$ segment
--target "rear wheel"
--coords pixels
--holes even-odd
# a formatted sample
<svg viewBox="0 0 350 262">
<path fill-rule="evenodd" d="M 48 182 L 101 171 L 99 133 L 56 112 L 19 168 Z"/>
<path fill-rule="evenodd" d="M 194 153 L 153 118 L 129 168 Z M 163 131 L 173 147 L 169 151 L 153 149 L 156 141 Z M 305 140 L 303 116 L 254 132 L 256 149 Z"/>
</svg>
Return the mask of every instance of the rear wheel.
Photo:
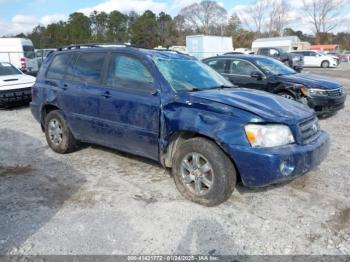
<svg viewBox="0 0 350 262">
<path fill-rule="evenodd" d="M 321 67 L 324 68 L 329 68 L 330 64 L 328 61 L 324 61 L 321 63 Z"/>
<path fill-rule="evenodd" d="M 67 125 L 65 120 L 62 114 L 58 109 L 53 111 L 49 112 L 45 119 L 45 131 L 46 139 L 48 144 L 52 150 L 58 153 L 63 154 L 69 153 L 75 150 L 76 146 L 76 141 L 73 136 Z"/>
<path fill-rule="evenodd" d="M 231 196 L 236 184 L 236 171 L 232 162 L 226 154 L 213 142 L 204 138 L 198 137 L 187 140 L 180 145 L 174 155 L 173 160 L 173 166 L 172 171 L 176 186 L 179 191 L 185 198 L 197 203 L 207 206 L 214 206 L 220 204 L 225 201 Z"/>
</svg>

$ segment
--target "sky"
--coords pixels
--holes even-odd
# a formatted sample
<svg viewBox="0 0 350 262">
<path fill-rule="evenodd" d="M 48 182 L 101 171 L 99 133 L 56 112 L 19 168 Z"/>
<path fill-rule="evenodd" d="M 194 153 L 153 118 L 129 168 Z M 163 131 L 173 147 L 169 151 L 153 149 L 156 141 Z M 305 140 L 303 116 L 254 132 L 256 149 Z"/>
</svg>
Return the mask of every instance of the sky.
<svg viewBox="0 0 350 262">
<path fill-rule="evenodd" d="M 175 16 L 181 8 L 195 2 L 199 2 L 199 0 L 0 0 L 0 35 L 10 35 L 17 34 L 22 32 L 27 33 L 31 31 L 33 27 L 39 24 L 44 25 L 62 20 L 66 20 L 69 14 L 78 11 L 85 13 L 87 16 L 93 10 L 109 12 L 113 10 L 118 10 L 122 12 L 128 12 L 132 10 L 141 13 L 149 8 L 156 13 L 163 11 Z M 253 4 L 254 0 L 218 0 L 217 2 L 225 8 L 230 15 L 235 11 L 244 16 L 244 10 L 247 6 Z M 295 29 L 302 30 L 306 32 L 311 32 L 311 28 L 309 24 L 302 19 L 297 19 L 297 14 L 300 13 L 298 9 L 301 5 L 301 0 L 288 0 L 293 8 L 290 13 L 294 21 L 291 25 Z M 350 9 L 344 11 L 342 15 L 346 17 L 346 22 L 335 29 L 335 31 L 350 30 Z"/>
</svg>

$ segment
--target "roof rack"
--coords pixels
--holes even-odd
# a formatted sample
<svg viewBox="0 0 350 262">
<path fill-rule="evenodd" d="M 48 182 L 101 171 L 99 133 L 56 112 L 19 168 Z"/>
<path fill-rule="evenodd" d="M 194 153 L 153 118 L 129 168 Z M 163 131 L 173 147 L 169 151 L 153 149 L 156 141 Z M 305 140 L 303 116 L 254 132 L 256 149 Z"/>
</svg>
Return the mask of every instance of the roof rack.
<svg viewBox="0 0 350 262">
<path fill-rule="evenodd" d="M 151 48 L 140 46 L 135 45 L 127 43 L 91 43 L 87 44 L 76 44 L 62 47 L 57 49 L 57 51 L 71 50 L 85 48 L 95 48 L 114 47 L 128 47 L 144 49 L 149 50 L 154 50 L 164 52 L 175 52 L 175 53 L 187 56 L 189 56 L 188 54 L 180 52 L 180 51 L 168 49 L 169 48 L 163 49 Z"/>
<path fill-rule="evenodd" d="M 128 47 L 137 47 L 127 43 L 89 43 L 87 44 L 77 44 L 65 46 L 57 49 L 59 51 L 67 50 L 71 50 L 85 48 L 95 48 L 112 47 L 121 47 L 119 46 Z"/>
</svg>

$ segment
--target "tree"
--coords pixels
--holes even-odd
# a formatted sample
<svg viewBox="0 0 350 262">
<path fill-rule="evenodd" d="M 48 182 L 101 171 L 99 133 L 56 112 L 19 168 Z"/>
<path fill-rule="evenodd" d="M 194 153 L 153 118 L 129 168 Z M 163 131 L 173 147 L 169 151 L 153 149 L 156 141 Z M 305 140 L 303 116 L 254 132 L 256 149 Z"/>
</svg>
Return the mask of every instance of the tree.
<svg viewBox="0 0 350 262">
<path fill-rule="evenodd" d="M 282 36 L 283 34 L 283 29 L 287 26 L 289 22 L 289 18 L 288 11 L 290 8 L 289 4 L 284 0 L 273 0 L 269 2 L 269 7 L 270 11 L 268 13 L 269 18 L 268 19 L 268 34 L 271 36 Z"/>
<path fill-rule="evenodd" d="M 122 43 L 128 41 L 127 30 L 128 16 L 118 11 L 113 11 L 109 14 L 107 22 L 107 37 L 108 41 L 117 42 L 118 42 Z"/>
<path fill-rule="evenodd" d="M 242 19 L 243 15 L 241 15 L 241 19 L 250 30 L 257 33 L 259 37 L 263 31 L 264 27 L 265 20 L 266 10 L 268 6 L 268 2 L 265 0 L 256 0 L 256 1 L 247 7 L 244 13 L 245 13 L 244 19 L 243 17 Z"/>
<path fill-rule="evenodd" d="M 312 25 L 314 30 L 316 34 L 323 33 L 328 33 L 341 23 L 342 21 L 340 14 L 341 14 L 345 7 L 349 5 L 349 1 L 348 3 L 347 0 L 303 0 L 303 11 Z"/>
<path fill-rule="evenodd" d="M 158 29 L 159 41 L 160 45 L 167 47 L 168 47 L 174 42 L 175 32 L 175 26 L 173 20 L 171 16 L 162 12 L 158 15 L 157 21 Z"/>
<path fill-rule="evenodd" d="M 233 13 L 229 19 L 227 26 L 225 28 L 225 35 L 228 36 L 232 36 L 232 35 L 240 30 L 242 26 L 241 20 L 240 19 L 236 13 Z"/>
<path fill-rule="evenodd" d="M 222 29 L 221 31 L 222 33 L 223 28 L 226 23 L 227 19 L 227 13 L 226 9 L 221 6 L 215 1 L 206 0 L 199 3 L 195 3 L 188 6 L 180 10 L 179 14 L 183 17 L 187 25 L 188 26 L 195 29 L 198 32 L 207 34 L 211 35 L 213 27 L 218 27 Z"/>
<path fill-rule="evenodd" d="M 156 16 L 152 11 L 148 10 L 143 13 L 144 14 L 137 18 L 131 26 L 131 32 L 132 36 L 131 41 L 134 44 L 148 48 L 153 48 L 159 45 L 157 30 L 158 29 Z"/>
<path fill-rule="evenodd" d="M 69 16 L 67 27 L 68 27 L 69 39 L 70 43 L 74 43 L 74 44 L 90 42 L 91 40 L 91 26 L 89 18 L 82 13 L 76 12 Z"/>
<path fill-rule="evenodd" d="M 104 42 L 106 34 L 107 28 L 108 17 L 107 13 L 103 12 L 98 13 L 97 11 L 93 11 L 90 15 L 90 19 L 91 31 L 93 39 L 97 42 Z"/>
</svg>

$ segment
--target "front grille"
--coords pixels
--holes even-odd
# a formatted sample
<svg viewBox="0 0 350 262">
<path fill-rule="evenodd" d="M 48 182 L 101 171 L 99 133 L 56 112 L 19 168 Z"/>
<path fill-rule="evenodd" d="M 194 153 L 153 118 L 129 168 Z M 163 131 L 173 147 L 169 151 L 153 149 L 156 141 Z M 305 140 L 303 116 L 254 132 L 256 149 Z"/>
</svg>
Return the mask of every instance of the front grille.
<svg viewBox="0 0 350 262">
<path fill-rule="evenodd" d="M 319 119 L 315 116 L 312 117 L 307 119 L 306 119 L 299 123 L 299 127 L 301 136 L 301 141 L 303 144 L 307 144 L 311 143 L 317 139 L 319 137 L 320 133 L 320 128 L 318 120 Z"/>
<path fill-rule="evenodd" d="M 342 87 L 340 88 L 329 90 L 327 90 L 327 95 L 331 97 L 338 97 L 343 95 L 344 91 Z"/>
</svg>

